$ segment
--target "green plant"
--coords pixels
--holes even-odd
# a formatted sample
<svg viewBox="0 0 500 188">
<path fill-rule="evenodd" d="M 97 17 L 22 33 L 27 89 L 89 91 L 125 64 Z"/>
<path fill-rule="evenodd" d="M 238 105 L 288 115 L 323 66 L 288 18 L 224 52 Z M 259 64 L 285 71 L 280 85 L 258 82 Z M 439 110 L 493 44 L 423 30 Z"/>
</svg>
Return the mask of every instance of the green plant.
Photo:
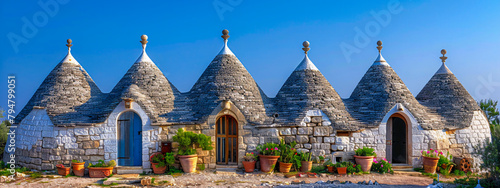
<svg viewBox="0 0 500 188">
<path fill-rule="evenodd" d="M 202 164 L 198 164 L 198 167 L 200 170 L 201 171 L 205 170 L 205 165 L 203 162 Z"/>
<path fill-rule="evenodd" d="M 325 166 L 321 165 L 319 166 L 314 166 L 312 167 L 310 172 L 317 173 L 325 173 L 327 172 L 327 168 Z"/>
<path fill-rule="evenodd" d="M 31 174 L 30 177 L 34 179 L 39 178 L 43 177 L 42 176 L 41 172 L 35 172 Z"/>
<path fill-rule="evenodd" d="M 449 150 L 446 155 L 447 156 L 443 155 L 441 155 L 439 156 L 440 160 L 439 158 L 437 166 L 438 166 L 438 167 L 444 164 L 445 165 L 448 167 L 450 165 L 455 165 L 455 163 L 451 162 L 453 158 L 451 154 L 450 156 Z"/>
<path fill-rule="evenodd" d="M 82 163 L 83 161 L 82 160 L 74 159 L 70 162 L 75 163 Z"/>
<path fill-rule="evenodd" d="M 433 150 L 432 148 L 428 150 L 422 150 L 421 152 L 422 156 L 433 158 L 439 158 L 442 154 L 443 156 L 443 153 L 438 151 L 439 150 Z"/>
<path fill-rule="evenodd" d="M 376 158 L 376 153 L 373 151 L 376 149 L 372 148 L 364 147 L 362 148 L 358 148 L 355 152 L 356 155 L 359 156 L 375 156 Z"/>
<path fill-rule="evenodd" d="M 337 162 L 335 165 L 336 168 L 342 167 L 346 167 L 354 165 L 354 164 L 348 161 L 343 161 L 345 162 Z"/>
<path fill-rule="evenodd" d="M 500 138 L 493 138 L 491 142 L 488 142 L 488 140 L 485 140 L 482 147 L 479 147 L 479 149 L 483 163 L 481 165 L 481 169 L 488 171 L 489 171 L 489 174 L 487 174 L 487 181 L 495 182 L 499 182 L 497 187 L 500 187 Z"/>
<path fill-rule="evenodd" d="M 293 163 L 292 167 L 296 169 L 295 170 L 299 171 L 298 170 L 300 169 L 301 165 L 301 156 L 297 153 L 295 153 L 292 159 L 292 163 Z"/>
<path fill-rule="evenodd" d="M 116 166 L 116 162 L 113 160 L 112 160 L 107 163 L 103 160 L 99 160 L 98 163 L 95 164 L 89 163 L 88 168 L 97 167 L 112 167 Z"/>
<path fill-rule="evenodd" d="M 324 159 L 324 156 L 319 156 L 318 159 L 319 157 L 320 161 L 324 161 L 325 157 Z"/>
<path fill-rule="evenodd" d="M 285 140 L 283 138 L 280 142 L 280 146 L 279 144 L 278 149 L 280 156 L 280 158 L 278 158 L 279 161 L 283 163 L 291 163 L 293 162 L 293 158 L 295 154 L 295 147 L 297 144 L 294 140 L 291 144 L 287 144 L 283 141 Z"/>
<path fill-rule="evenodd" d="M 162 153 L 156 153 L 155 155 L 154 153 L 151 159 L 152 164 L 153 163 L 157 163 L 156 166 L 157 168 L 158 166 L 158 168 L 167 166 L 166 162 L 165 157 Z"/>
<path fill-rule="evenodd" d="M 258 152 L 262 155 L 277 156 L 281 155 L 280 154 L 278 147 L 280 145 L 273 143 L 266 143 L 262 145 L 258 145 L 256 148 Z"/>
<path fill-rule="evenodd" d="M 256 155 L 252 152 L 248 153 L 245 153 L 247 154 L 243 157 L 245 161 L 256 161 L 258 157 L 257 155 Z"/>
<path fill-rule="evenodd" d="M 309 161 L 313 160 L 311 158 L 311 153 L 299 152 L 300 160 L 303 161 Z"/>
<path fill-rule="evenodd" d="M 384 174 L 385 173 L 393 173 L 392 164 L 384 158 L 382 160 L 378 161 L 375 159 L 373 161 L 373 165 L 371 169 L 371 171 L 372 171 Z"/>
<path fill-rule="evenodd" d="M 174 153 L 170 152 L 166 153 L 165 154 L 165 162 L 168 167 L 172 166 L 174 164 L 175 160 L 175 158 Z"/>
<path fill-rule="evenodd" d="M 179 128 L 176 134 L 173 138 L 173 140 L 179 144 L 178 153 L 180 155 L 192 155 L 197 154 L 196 150 L 194 147 L 195 143 L 196 144 L 204 150 L 210 150 L 214 148 L 212 146 L 213 144 L 210 137 L 203 134 L 197 134 L 189 131 L 185 131 L 181 128 Z"/>
</svg>

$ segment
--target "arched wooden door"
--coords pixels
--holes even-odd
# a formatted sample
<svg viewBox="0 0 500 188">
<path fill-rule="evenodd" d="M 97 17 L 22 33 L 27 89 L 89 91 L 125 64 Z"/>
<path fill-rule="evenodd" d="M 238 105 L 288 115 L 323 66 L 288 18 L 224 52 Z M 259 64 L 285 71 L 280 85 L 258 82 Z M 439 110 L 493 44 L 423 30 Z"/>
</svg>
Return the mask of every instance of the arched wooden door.
<svg viewBox="0 0 500 188">
<path fill-rule="evenodd" d="M 139 115 L 132 111 L 128 111 L 121 114 L 118 119 L 117 133 L 118 135 L 118 166 L 142 166 L 142 121 Z"/>
<path fill-rule="evenodd" d="M 237 164 L 238 154 L 238 124 L 235 118 L 229 115 L 224 115 L 219 118 L 216 123 L 216 160 L 217 164 Z"/>
</svg>

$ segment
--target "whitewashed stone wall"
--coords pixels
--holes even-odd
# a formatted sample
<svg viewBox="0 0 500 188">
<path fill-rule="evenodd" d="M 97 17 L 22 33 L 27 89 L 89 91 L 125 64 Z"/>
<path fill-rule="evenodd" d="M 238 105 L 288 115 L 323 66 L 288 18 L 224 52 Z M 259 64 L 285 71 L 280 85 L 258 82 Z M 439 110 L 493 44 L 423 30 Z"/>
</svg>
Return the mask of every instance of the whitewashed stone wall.
<svg viewBox="0 0 500 188">
<path fill-rule="evenodd" d="M 141 117 L 143 126 L 142 131 L 142 165 L 143 169 L 150 169 L 149 156 L 158 150 L 160 140 L 158 135 L 162 132 L 162 127 L 154 127 L 150 125 L 150 120 L 142 109 L 137 103 L 133 103 L 132 109 L 126 109 L 122 101 L 111 114 L 106 122 L 92 126 L 60 127 L 55 127 L 44 109 L 33 109 L 30 113 L 18 126 L 16 130 L 16 158 L 19 165 L 38 170 L 49 170 L 53 169 L 57 163 L 69 164 L 72 159 L 77 159 L 85 161 L 87 166 L 90 162 L 94 163 L 99 160 L 103 160 L 107 161 L 114 160 L 118 162 L 117 155 L 118 150 L 117 139 L 117 119 L 121 113 L 128 111 L 133 111 Z"/>
</svg>

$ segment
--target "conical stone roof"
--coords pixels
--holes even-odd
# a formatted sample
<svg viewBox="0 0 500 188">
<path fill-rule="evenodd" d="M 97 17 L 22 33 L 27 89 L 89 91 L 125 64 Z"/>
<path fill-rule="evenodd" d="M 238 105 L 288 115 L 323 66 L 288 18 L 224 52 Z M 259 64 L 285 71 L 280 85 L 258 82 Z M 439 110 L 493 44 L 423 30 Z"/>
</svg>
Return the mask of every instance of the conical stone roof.
<svg viewBox="0 0 500 188">
<path fill-rule="evenodd" d="M 163 115 L 171 112 L 174 108 L 174 99 L 179 92 L 169 81 L 160 70 L 148 56 L 145 50 L 147 40 L 147 36 L 143 34 L 141 43 L 143 43 L 143 50 L 141 55 L 113 89 L 108 96 L 109 106 L 107 110 L 109 114 L 116 106 L 119 103 L 126 98 L 131 98 L 142 107 L 150 118 L 152 123 L 166 122 L 169 120 Z"/>
<path fill-rule="evenodd" d="M 289 77 L 279 91 L 276 97 L 276 104 L 280 111 L 280 117 L 286 121 L 284 122 L 294 123 L 301 122 L 308 110 L 312 110 L 319 109 L 328 116 L 331 121 L 333 126 L 338 130 L 352 130 L 357 128 L 355 127 L 351 127 L 349 121 L 353 120 L 350 115 L 346 110 L 342 100 L 335 90 L 322 74 L 310 60 L 307 55 L 307 51 L 309 50 L 309 42 L 306 41 L 303 43 L 306 54 L 303 60 Z"/>
<path fill-rule="evenodd" d="M 195 114 L 196 119 L 201 122 L 206 121 L 208 116 L 223 100 L 229 100 L 238 108 L 250 123 L 263 123 L 267 118 L 264 102 L 267 98 L 256 83 L 253 78 L 239 60 L 231 51 L 227 45 L 228 31 L 224 29 L 223 36 L 225 42 L 223 47 L 219 54 L 215 57 L 189 92 L 192 110 Z"/>
<path fill-rule="evenodd" d="M 420 92 L 417 96 L 416 99 L 424 105 L 438 112 L 445 119 L 445 123 L 444 127 L 448 129 L 459 129 L 468 127 L 473 117 L 473 112 L 481 109 L 476 102 L 445 64 L 446 57 L 444 55 L 446 54 L 446 50 L 442 50 L 443 57 L 441 57 L 442 61 L 442 65 Z"/>
<path fill-rule="evenodd" d="M 80 115 L 86 113 L 90 110 L 92 105 L 96 103 L 98 98 L 101 94 L 100 90 L 89 75 L 72 55 L 70 51 L 71 49 L 72 43 L 71 39 L 68 39 L 68 53 L 60 63 L 52 70 L 39 87 L 27 104 L 17 116 L 14 122 L 19 123 L 23 118 L 29 114 L 34 107 L 44 107 L 52 121 L 54 125 L 63 124 L 72 124 L 80 122 L 84 122 L 87 123 L 92 121 L 91 117 Z"/>
<path fill-rule="evenodd" d="M 377 59 L 365 74 L 354 90 L 349 99 L 345 101 L 352 116 L 370 127 L 379 125 L 383 118 L 396 104 L 401 103 L 409 110 L 424 129 L 438 129 L 442 127 L 440 117 L 432 113 L 418 102 L 400 78 L 385 60 L 380 53 L 382 43 L 379 40 L 379 55 Z"/>
</svg>

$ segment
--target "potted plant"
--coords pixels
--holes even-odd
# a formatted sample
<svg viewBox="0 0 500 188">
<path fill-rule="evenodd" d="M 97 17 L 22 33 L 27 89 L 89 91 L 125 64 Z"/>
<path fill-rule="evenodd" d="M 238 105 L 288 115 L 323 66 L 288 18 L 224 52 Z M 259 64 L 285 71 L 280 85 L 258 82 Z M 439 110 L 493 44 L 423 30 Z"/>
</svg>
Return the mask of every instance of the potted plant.
<svg viewBox="0 0 500 188">
<path fill-rule="evenodd" d="M 335 166 L 337 170 L 338 174 L 343 175 L 347 174 L 347 167 L 349 164 L 349 162 L 339 162 L 335 164 Z"/>
<path fill-rule="evenodd" d="M 278 160 L 279 160 L 279 168 L 280 172 L 285 173 L 291 172 L 290 171 L 291 169 L 293 164 L 293 160 L 295 153 L 295 147 L 297 144 L 295 141 L 289 144 L 285 144 L 284 139 L 282 139 L 278 149 L 279 149 L 280 157 Z"/>
<path fill-rule="evenodd" d="M 185 131 L 181 128 L 179 128 L 176 134 L 172 139 L 179 144 L 178 153 L 179 160 L 183 169 L 184 173 L 191 173 L 196 171 L 196 168 L 198 159 L 197 152 L 195 148 L 195 144 L 200 147 L 204 150 L 213 150 L 213 144 L 210 137 L 203 134 L 197 134 L 189 131 Z"/>
<path fill-rule="evenodd" d="M 455 164 L 456 163 L 451 162 L 453 159 L 452 155 L 450 155 L 449 150 L 446 155 L 445 157 L 442 153 L 443 152 L 439 152 L 440 155 L 439 158 L 437 166 L 442 169 L 449 174 L 449 172 L 450 174 L 452 169 Z"/>
<path fill-rule="evenodd" d="M 348 161 L 346 170 L 348 174 L 352 174 L 362 172 L 362 170 L 361 165 L 357 164 L 354 164 L 350 162 L 349 163 Z"/>
<path fill-rule="evenodd" d="M 255 167 L 255 164 L 257 159 L 257 155 L 256 155 L 252 152 L 250 153 L 246 153 L 246 155 L 244 157 L 244 161 L 242 162 L 245 170 L 245 172 L 249 173 L 254 171 Z"/>
<path fill-rule="evenodd" d="M 262 173 L 263 172 L 271 172 L 275 167 L 277 161 L 280 156 L 280 153 L 278 147 L 280 145 L 273 143 L 264 143 L 266 144 L 256 146 L 258 151 L 259 151 L 260 165 Z"/>
<path fill-rule="evenodd" d="M 335 166 L 331 161 L 327 161 L 325 164 L 325 165 L 327 168 L 329 173 L 334 173 Z"/>
<path fill-rule="evenodd" d="M 371 168 L 373 161 L 374 157 L 376 157 L 376 153 L 375 153 L 373 148 L 363 147 L 364 148 L 359 148 L 355 151 L 355 155 L 354 155 L 356 163 L 357 164 L 361 165 L 362 171 L 365 172 L 369 172 Z"/>
<path fill-rule="evenodd" d="M 320 163 L 324 163 L 325 159 L 325 157 L 323 156 L 318 156 L 318 157 L 320 161 Z"/>
<path fill-rule="evenodd" d="M 77 176 L 83 177 L 85 173 L 85 168 L 84 166 L 85 162 L 75 159 L 73 159 L 71 165 L 71 166 L 73 170 L 74 175 Z"/>
<path fill-rule="evenodd" d="M 68 176 L 66 175 L 70 174 L 70 169 L 72 168 L 68 167 L 64 167 L 64 165 L 63 164 L 60 164 L 56 165 L 58 172 L 59 175 L 64 176 Z"/>
<path fill-rule="evenodd" d="M 157 174 L 161 174 L 165 173 L 167 166 L 165 159 L 165 156 L 161 153 L 155 153 L 150 157 L 153 170 L 154 173 Z"/>
<path fill-rule="evenodd" d="M 424 171 L 425 173 L 429 173 L 433 174 L 436 172 L 436 168 L 441 154 L 442 156 L 442 152 L 440 155 L 439 152 L 437 150 L 429 149 L 430 150 L 422 151 L 421 151 L 423 159 L 423 163 Z"/>
<path fill-rule="evenodd" d="M 98 163 L 94 164 L 90 163 L 88 167 L 89 171 L 89 176 L 92 178 L 103 178 L 112 175 L 113 167 L 116 166 L 116 162 L 113 160 L 112 160 L 107 163 L 102 160 L 99 160 Z"/>
<path fill-rule="evenodd" d="M 308 153 L 300 152 L 301 165 L 300 170 L 302 172 L 306 172 L 311 171 L 312 167 L 311 153 Z"/>
</svg>

